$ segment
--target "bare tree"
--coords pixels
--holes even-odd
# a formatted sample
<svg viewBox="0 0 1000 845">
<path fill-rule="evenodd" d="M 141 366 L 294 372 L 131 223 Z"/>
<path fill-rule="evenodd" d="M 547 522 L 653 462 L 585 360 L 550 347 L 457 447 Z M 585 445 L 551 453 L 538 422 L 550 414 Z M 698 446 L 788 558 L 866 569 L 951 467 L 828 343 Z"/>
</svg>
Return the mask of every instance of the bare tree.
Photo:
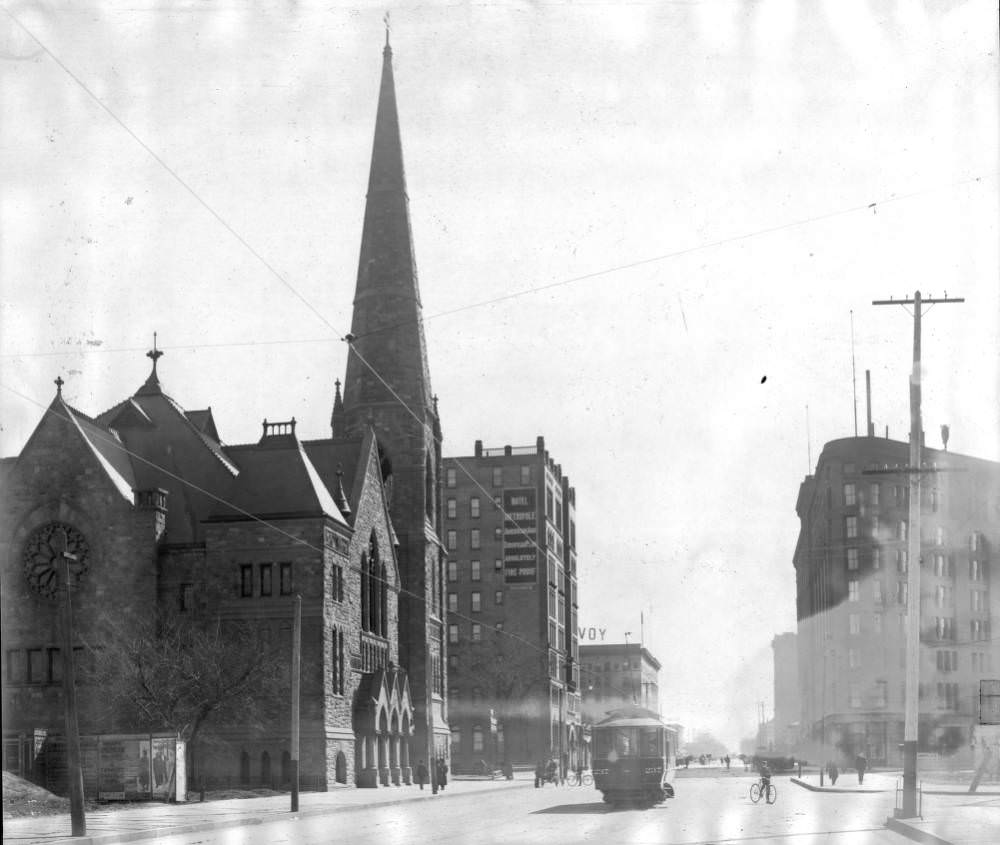
<svg viewBox="0 0 1000 845">
<path fill-rule="evenodd" d="M 164 613 L 154 618 L 124 620 L 106 616 L 100 648 L 93 651 L 93 680 L 101 690 L 105 717 L 125 729 L 173 731 L 192 748 L 207 726 L 260 726 L 274 718 L 283 696 L 286 659 L 259 639 L 256 627 L 247 622 L 210 620 L 183 613 Z"/>
</svg>

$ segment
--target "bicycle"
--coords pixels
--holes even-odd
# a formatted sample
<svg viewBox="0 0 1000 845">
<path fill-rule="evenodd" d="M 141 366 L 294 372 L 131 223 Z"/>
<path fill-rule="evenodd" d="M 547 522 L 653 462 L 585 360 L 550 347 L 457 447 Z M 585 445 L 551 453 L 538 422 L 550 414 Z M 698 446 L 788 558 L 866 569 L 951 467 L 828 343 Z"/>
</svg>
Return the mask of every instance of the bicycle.
<svg viewBox="0 0 1000 845">
<path fill-rule="evenodd" d="M 765 792 L 763 779 L 752 784 L 750 788 L 750 797 L 753 803 L 758 803 L 761 798 L 765 799 L 766 803 L 771 804 L 775 803 L 777 794 L 777 790 L 773 783 L 768 783 L 766 787 L 766 794 Z"/>
</svg>

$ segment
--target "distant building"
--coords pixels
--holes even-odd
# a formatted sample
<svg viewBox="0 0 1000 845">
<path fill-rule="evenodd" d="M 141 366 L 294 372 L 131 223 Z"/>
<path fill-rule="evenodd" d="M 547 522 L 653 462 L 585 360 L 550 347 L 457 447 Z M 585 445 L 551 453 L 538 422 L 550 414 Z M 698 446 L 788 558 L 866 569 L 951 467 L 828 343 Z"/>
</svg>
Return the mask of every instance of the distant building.
<svg viewBox="0 0 1000 845">
<path fill-rule="evenodd" d="M 796 748 L 799 736 L 800 704 L 800 694 L 798 676 L 798 651 L 795 633 L 787 632 L 775 636 L 772 643 L 774 666 L 774 750 L 782 752 L 791 752 Z"/>
<path fill-rule="evenodd" d="M 641 643 L 580 645 L 581 674 L 583 689 L 583 717 L 590 723 L 600 722 L 610 710 L 634 703 L 659 713 L 659 679 L 660 663 Z"/>
<path fill-rule="evenodd" d="M 923 465 L 943 471 L 926 475 L 921 487 L 921 561 L 907 560 L 908 474 L 865 474 L 865 470 L 903 468 L 909 463 L 908 443 L 868 436 L 834 440 L 825 445 L 814 472 L 800 486 L 796 509 L 802 525 L 794 556 L 797 589 L 798 653 L 802 740 L 817 753 L 840 753 L 848 759 L 864 751 L 872 764 L 899 765 L 904 726 L 905 640 L 908 565 L 921 565 L 920 750 L 948 752 L 967 747 L 977 715 L 980 679 L 995 678 L 1000 670 L 1000 648 L 992 633 L 1000 612 L 1000 591 L 991 589 L 1000 539 L 1000 463 L 925 447 Z"/>
<path fill-rule="evenodd" d="M 455 770 L 474 769 L 482 761 L 530 762 L 547 755 L 566 758 L 573 767 L 581 751 L 578 655 L 575 491 L 538 436 L 535 446 L 487 449 L 477 440 L 473 455 L 444 459 L 443 520 L 448 620 L 449 689 L 452 760 Z"/>
</svg>

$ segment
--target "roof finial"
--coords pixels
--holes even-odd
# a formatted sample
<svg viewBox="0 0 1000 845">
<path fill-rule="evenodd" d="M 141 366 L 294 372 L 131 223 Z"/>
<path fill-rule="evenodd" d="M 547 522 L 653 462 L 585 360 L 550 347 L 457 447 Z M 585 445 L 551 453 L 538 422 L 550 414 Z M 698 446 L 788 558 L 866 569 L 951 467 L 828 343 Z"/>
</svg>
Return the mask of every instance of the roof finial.
<svg viewBox="0 0 1000 845">
<path fill-rule="evenodd" d="M 65 382 L 59 375 L 54 382 L 57 387 L 57 396 L 61 396 L 61 391 L 62 387 Z"/>
<path fill-rule="evenodd" d="M 384 23 L 385 27 L 386 41 L 385 47 L 390 47 L 389 39 L 390 33 L 390 12 L 386 11 L 383 18 Z"/>
<path fill-rule="evenodd" d="M 153 364 L 153 373 L 155 376 L 157 362 L 159 358 L 164 354 L 162 350 L 157 350 L 157 333 L 154 331 L 154 340 L 153 349 L 146 353 L 146 356 L 152 360 Z"/>
</svg>

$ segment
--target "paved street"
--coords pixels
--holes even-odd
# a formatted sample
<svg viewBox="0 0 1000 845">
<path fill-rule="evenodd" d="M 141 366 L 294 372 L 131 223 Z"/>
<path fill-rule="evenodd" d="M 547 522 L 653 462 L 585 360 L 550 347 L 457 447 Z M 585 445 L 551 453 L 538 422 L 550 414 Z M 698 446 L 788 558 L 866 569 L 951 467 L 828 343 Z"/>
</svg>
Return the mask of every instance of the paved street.
<svg viewBox="0 0 1000 845">
<path fill-rule="evenodd" d="M 891 808 L 892 794 L 844 795 L 811 793 L 780 778 L 778 801 L 772 806 L 751 804 L 747 794 L 752 779 L 722 775 L 678 780 L 678 798 L 651 809 L 612 809 L 603 803 L 595 789 L 575 787 L 505 790 L 478 795 L 452 796 L 336 815 L 316 816 L 233 829 L 179 835 L 158 840 L 169 845 L 269 845 L 273 843 L 328 843 L 334 839 L 358 845 L 410 845 L 415 842 L 454 843 L 639 843 L 784 842 L 806 845 L 813 843 L 904 843 L 910 840 L 883 828 Z"/>
</svg>

